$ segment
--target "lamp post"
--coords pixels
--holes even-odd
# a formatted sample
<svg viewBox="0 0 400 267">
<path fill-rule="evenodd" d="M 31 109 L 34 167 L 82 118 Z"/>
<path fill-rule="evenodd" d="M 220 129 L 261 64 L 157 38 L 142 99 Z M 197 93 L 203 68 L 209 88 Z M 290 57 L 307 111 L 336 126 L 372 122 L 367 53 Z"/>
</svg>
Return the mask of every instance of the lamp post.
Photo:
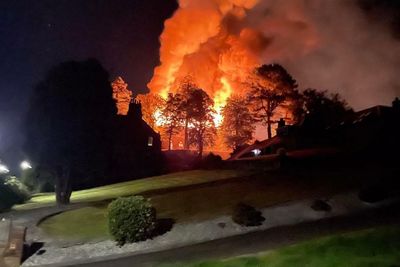
<svg viewBox="0 0 400 267">
<path fill-rule="evenodd" d="M 9 170 L 7 166 L 3 164 L 0 163 L 0 174 L 5 174 L 9 173 Z"/>
<path fill-rule="evenodd" d="M 20 163 L 20 167 L 23 171 L 24 170 L 32 169 L 32 167 L 30 163 L 27 161 L 25 160 Z"/>
</svg>

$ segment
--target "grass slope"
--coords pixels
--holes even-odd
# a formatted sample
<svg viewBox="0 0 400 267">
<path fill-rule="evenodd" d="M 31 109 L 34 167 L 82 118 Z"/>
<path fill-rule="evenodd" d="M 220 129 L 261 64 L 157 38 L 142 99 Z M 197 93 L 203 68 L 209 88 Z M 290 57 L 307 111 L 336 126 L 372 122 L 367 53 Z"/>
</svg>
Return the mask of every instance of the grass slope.
<svg viewBox="0 0 400 267">
<path fill-rule="evenodd" d="M 335 192 L 339 188 L 334 188 L 328 184 L 323 186 L 313 183 L 290 179 L 281 176 L 273 175 L 269 177 L 259 176 L 258 175 L 251 177 L 238 177 L 234 179 L 227 180 L 223 180 L 217 183 L 200 184 L 189 188 L 176 188 L 151 194 L 147 193 L 142 194 L 149 199 L 157 211 L 157 217 L 162 218 L 171 218 L 178 222 L 184 222 L 199 221 L 214 218 L 225 214 L 227 215 L 231 214 L 234 206 L 239 202 L 243 202 L 256 207 L 261 208 L 288 201 L 306 198 L 321 197 Z M 74 240 L 78 243 L 93 239 L 108 239 L 107 226 L 106 212 L 108 201 L 94 203 L 94 214 L 89 214 L 90 208 L 79 209 L 72 211 L 68 211 L 47 219 L 39 225 L 46 233 L 56 238 Z M 85 227 L 92 224 L 94 228 Z"/>
<path fill-rule="evenodd" d="M 72 240 L 82 242 L 89 242 L 106 240 L 110 238 L 108 231 L 108 227 L 106 219 L 107 210 L 103 207 L 94 206 L 90 206 L 62 213 L 59 215 L 53 216 L 43 221 L 40 226 L 49 235 L 56 239 L 67 241 Z"/>
<path fill-rule="evenodd" d="M 93 202 L 112 199 L 122 196 L 132 195 L 142 193 L 147 191 L 180 187 L 199 184 L 226 179 L 242 176 L 246 173 L 235 170 L 196 170 L 192 171 L 181 172 L 131 181 L 78 191 L 73 192 L 71 198 L 71 203 L 89 202 Z M 39 194 L 35 196 L 28 202 L 14 207 L 17 210 L 24 210 L 53 205 L 55 202 L 55 196 L 53 192 L 48 194 Z"/>
<path fill-rule="evenodd" d="M 398 267 L 400 263 L 400 227 L 388 227 L 372 229 L 345 234 L 337 235 L 310 241 L 287 247 L 268 253 L 217 261 L 210 261 L 191 263 L 180 263 L 164 265 L 158 267 L 263 267 L 345 267 Z"/>
</svg>

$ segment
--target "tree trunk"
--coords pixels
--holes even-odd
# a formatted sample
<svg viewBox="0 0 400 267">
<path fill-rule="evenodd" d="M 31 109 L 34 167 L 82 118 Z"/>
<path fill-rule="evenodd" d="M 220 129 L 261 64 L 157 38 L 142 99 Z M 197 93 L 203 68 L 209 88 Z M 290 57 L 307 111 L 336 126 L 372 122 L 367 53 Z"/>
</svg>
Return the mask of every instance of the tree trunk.
<svg viewBox="0 0 400 267">
<path fill-rule="evenodd" d="M 267 131 L 268 139 L 271 139 L 272 137 L 272 130 L 271 123 L 272 125 L 271 118 L 270 116 L 269 116 L 267 116 Z"/>
<path fill-rule="evenodd" d="M 168 150 L 171 151 L 172 141 L 172 131 L 170 131 L 169 136 L 168 143 L 169 141 L 168 146 Z"/>
<path fill-rule="evenodd" d="M 203 145 L 204 147 L 203 137 L 200 133 L 198 136 L 198 149 L 199 147 L 198 155 L 201 160 L 203 153 Z"/>
<path fill-rule="evenodd" d="M 70 202 L 70 198 L 72 191 L 71 181 L 70 176 L 70 172 L 69 168 L 64 166 L 60 167 L 57 168 L 56 175 L 56 185 L 55 189 L 56 195 L 56 200 L 58 205 L 68 205 Z"/>
<path fill-rule="evenodd" d="M 188 140 L 188 118 L 186 118 L 185 121 L 185 126 L 184 141 L 184 149 L 187 150 L 189 149 Z"/>
</svg>

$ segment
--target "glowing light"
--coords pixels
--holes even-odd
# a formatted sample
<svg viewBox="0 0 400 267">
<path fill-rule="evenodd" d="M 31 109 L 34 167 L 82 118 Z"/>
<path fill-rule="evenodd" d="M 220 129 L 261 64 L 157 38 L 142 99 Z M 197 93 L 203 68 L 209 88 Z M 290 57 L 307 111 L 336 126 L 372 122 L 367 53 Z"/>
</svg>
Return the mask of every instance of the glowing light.
<svg viewBox="0 0 400 267">
<path fill-rule="evenodd" d="M 31 165 L 28 161 L 24 160 L 26 161 L 22 161 L 20 164 L 20 168 L 23 170 L 31 169 L 32 167 Z"/>
<path fill-rule="evenodd" d="M 9 171 L 8 167 L 2 164 L 0 164 L 0 174 L 4 174 L 9 173 Z"/>
<path fill-rule="evenodd" d="M 214 122 L 217 127 L 220 126 L 223 120 L 222 110 L 223 108 L 226 104 L 227 100 L 230 96 L 232 93 L 232 88 L 230 84 L 226 78 L 222 77 L 220 81 L 222 85 L 222 88 L 215 94 L 214 99 L 214 110 L 215 108 L 216 112 L 214 115 Z"/>
<path fill-rule="evenodd" d="M 154 117 L 156 126 L 162 126 L 166 124 L 166 123 L 161 113 L 161 110 L 160 109 L 156 109 L 154 113 Z"/>
<path fill-rule="evenodd" d="M 252 151 L 255 157 L 256 155 L 256 157 L 259 156 L 261 154 L 261 150 L 259 149 L 256 149 L 252 150 Z"/>
</svg>

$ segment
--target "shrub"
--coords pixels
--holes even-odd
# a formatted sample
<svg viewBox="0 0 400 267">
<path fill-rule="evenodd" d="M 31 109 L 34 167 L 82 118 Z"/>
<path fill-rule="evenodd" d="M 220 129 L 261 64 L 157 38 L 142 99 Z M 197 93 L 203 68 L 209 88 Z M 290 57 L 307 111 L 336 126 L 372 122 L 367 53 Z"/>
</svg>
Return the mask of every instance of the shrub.
<svg viewBox="0 0 400 267">
<path fill-rule="evenodd" d="M 374 203 L 385 200 L 391 196 L 390 191 L 388 186 L 385 186 L 381 184 L 373 184 L 375 185 L 370 185 L 365 187 L 361 189 L 358 195 L 360 200 L 361 200 L 368 203 Z"/>
<path fill-rule="evenodd" d="M 199 163 L 199 168 L 208 169 L 217 169 L 222 167 L 223 161 L 221 157 L 221 156 L 213 154 L 214 153 L 210 153 L 202 159 Z"/>
<path fill-rule="evenodd" d="M 0 211 L 5 210 L 11 208 L 15 204 L 20 204 L 24 202 L 30 198 L 30 193 L 26 186 L 21 183 L 16 177 L 12 176 L 5 177 L 0 177 Z"/>
<path fill-rule="evenodd" d="M 240 203 L 235 206 L 232 217 L 232 220 L 236 223 L 243 226 L 257 226 L 262 224 L 262 223 L 265 219 L 261 214 L 261 212 L 256 210 L 254 207 L 241 203 Z"/>
<path fill-rule="evenodd" d="M 156 225 L 156 212 L 148 200 L 147 200 L 141 196 L 133 196 L 129 197 L 119 198 L 110 203 L 108 207 L 108 221 L 110 233 L 118 243 L 119 245 L 123 245 L 128 242 L 130 243 L 145 240 L 151 237 Z"/>
<path fill-rule="evenodd" d="M 315 211 L 322 211 L 327 212 L 331 211 L 332 208 L 326 201 L 322 200 L 316 200 L 312 202 L 311 208 Z"/>
<path fill-rule="evenodd" d="M 34 169 L 25 170 L 22 174 L 21 179 L 24 184 L 33 192 L 54 192 L 54 182 L 55 180 L 51 172 L 43 168 L 32 168 Z"/>
</svg>

